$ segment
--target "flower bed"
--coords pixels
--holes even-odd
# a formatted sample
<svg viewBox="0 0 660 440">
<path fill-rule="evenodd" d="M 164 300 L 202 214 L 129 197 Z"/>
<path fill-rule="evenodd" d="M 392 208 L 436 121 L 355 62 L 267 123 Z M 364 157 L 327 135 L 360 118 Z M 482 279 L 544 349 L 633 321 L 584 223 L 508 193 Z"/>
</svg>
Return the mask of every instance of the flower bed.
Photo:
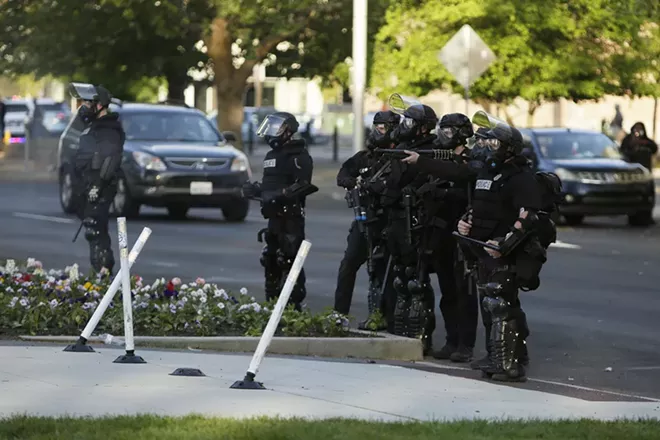
<svg viewBox="0 0 660 440">
<path fill-rule="evenodd" d="M 199 278 L 185 285 L 178 277 L 168 280 L 161 278 L 148 285 L 138 276 L 133 276 L 131 280 L 134 328 L 135 334 L 145 336 L 260 336 L 267 323 L 275 303 L 258 303 L 244 287 L 237 293 L 228 292 Z M 113 280 L 105 274 L 82 276 L 76 264 L 63 270 L 44 270 L 38 260 L 28 259 L 27 264 L 18 267 L 13 260 L 8 260 L 5 266 L 0 268 L 0 335 L 79 335 Z M 306 311 L 298 312 L 288 307 L 283 314 L 277 334 L 283 336 L 350 336 L 347 318 L 332 311 L 316 314 Z M 124 334 L 121 287 L 98 325 L 95 333 Z"/>
</svg>

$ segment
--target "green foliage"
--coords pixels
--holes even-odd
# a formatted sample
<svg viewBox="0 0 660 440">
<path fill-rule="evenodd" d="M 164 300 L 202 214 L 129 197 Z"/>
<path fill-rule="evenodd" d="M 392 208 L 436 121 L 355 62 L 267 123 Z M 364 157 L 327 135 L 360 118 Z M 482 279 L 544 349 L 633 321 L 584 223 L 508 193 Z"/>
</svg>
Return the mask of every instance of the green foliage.
<svg viewBox="0 0 660 440">
<path fill-rule="evenodd" d="M 125 99 L 132 99 L 136 90 L 133 83 L 142 81 L 144 77 L 165 76 L 182 91 L 189 79 L 187 75 L 188 69 L 204 64 L 207 56 L 195 49 L 195 44 L 199 41 L 202 27 L 200 23 L 209 11 L 205 2 L 164 0 L 153 2 L 138 0 L 100 0 L 93 2 L 82 2 L 75 0 L 62 0 L 55 2 L 44 0 L 7 0 L 0 3 L 0 27 L 8 37 L 0 46 L 0 72 L 15 74 L 34 73 L 40 76 L 50 74 L 71 80 L 88 81 L 108 87 L 115 96 Z"/>
<path fill-rule="evenodd" d="M 276 302 L 259 303 L 244 289 L 237 293 L 228 292 L 199 278 L 193 282 L 182 284 L 177 278 L 168 282 L 162 278 L 149 285 L 143 283 L 142 278 L 133 276 L 131 287 L 134 311 L 134 329 L 138 334 L 154 336 L 222 336 L 236 335 L 261 336 Z M 80 276 L 76 265 L 61 271 L 44 271 L 38 262 L 31 259 L 22 271 L 9 259 L 5 267 L 0 267 L 0 334 L 57 335 L 77 335 L 90 318 L 111 282 L 108 276 Z M 283 314 L 277 334 L 283 336 L 331 336 L 340 337 L 349 335 L 347 318 L 330 310 L 315 315 L 307 311 L 299 312 L 290 307 Z M 123 317 L 120 291 L 97 327 L 97 333 L 123 334 Z"/>
<path fill-rule="evenodd" d="M 420 96 L 446 85 L 459 94 L 462 90 L 438 59 L 438 52 L 464 24 L 470 24 L 497 56 L 497 60 L 471 87 L 471 97 L 499 103 L 509 103 L 518 96 L 531 102 L 533 107 L 543 102 L 566 98 L 577 100 L 597 99 L 608 93 L 620 94 L 622 83 L 627 83 L 641 93 L 652 93 L 652 89 L 633 81 L 644 70 L 648 71 L 653 56 L 648 50 L 660 41 L 657 37 L 634 38 L 642 22 L 640 16 L 628 14 L 636 0 L 588 0 L 531 2 L 522 0 L 497 1 L 457 0 L 428 0 L 392 5 L 386 15 L 386 22 L 377 36 L 375 71 L 372 82 L 383 98 L 394 91 Z M 617 52 L 636 43 L 636 49 L 617 58 Z"/>
</svg>

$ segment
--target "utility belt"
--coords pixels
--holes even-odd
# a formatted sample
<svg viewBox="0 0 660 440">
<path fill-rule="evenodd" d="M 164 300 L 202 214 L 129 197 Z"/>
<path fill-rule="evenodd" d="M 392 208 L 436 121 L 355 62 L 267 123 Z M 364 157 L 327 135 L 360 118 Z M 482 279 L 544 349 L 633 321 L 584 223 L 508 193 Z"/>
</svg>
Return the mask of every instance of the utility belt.
<svg viewBox="0 0 660 440">
<path fill-rule="evenodd" d="M 304 207 L 299 203 L 285 203 L 271 202 L 269 203 L 262 203 L 261 208 L 262 215 L 265 219 L 280 218 L 305 217 Z"/>
</svg>

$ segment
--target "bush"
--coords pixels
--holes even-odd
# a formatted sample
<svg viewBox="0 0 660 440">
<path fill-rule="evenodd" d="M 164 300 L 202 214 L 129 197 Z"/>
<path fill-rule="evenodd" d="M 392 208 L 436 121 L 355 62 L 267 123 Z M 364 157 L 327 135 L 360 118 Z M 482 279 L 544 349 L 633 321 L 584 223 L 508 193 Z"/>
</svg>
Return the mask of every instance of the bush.
<svg viewBox="0 0 660 440">
<path fill-rule="evenodd" d="M 244 287 L 236 294 L 222 289 L 199 278 L 185 285 L 178 277 L 168 281 L 161 277 L 151 284 L 145 284 L 140 276 L 132 276 L 131 283 L 135 335 L 152 336 L 258 336 L 262 334 L 275 303 L 258 303 Z M 0 267 L 0 335 L 59 335 L 78 336 L 89 319 L 113 280 L 106 274 L 81 276 L 77 264 L 62 270 L 44 270 L 40 262 L 29 258 L 21 270 L 13 260 L 7 260 L 5 267 Z M 348 318 L 329 310 L 320 314 L 312 314 L 308 311 L 299 312 L 288 306 L 283 315 L 277 334 L 284 336 L 349 336 Z M 96 333 L 124 334 L 121 287 L 96 328 Z"/>
</svg>

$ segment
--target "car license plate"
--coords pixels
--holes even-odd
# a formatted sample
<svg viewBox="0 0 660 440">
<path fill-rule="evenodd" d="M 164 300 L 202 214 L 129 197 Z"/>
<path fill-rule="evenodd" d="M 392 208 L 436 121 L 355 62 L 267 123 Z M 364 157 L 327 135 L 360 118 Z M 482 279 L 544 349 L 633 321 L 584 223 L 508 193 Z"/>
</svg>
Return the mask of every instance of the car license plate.
<svg viewBox="0 0 660 440">
<path fill-rule="evenodd" d="M 191 182 L 190 187 L 190 195 L 211 195 L 213 192 L 213 186 L 212 182 Z"/>
</svg>

